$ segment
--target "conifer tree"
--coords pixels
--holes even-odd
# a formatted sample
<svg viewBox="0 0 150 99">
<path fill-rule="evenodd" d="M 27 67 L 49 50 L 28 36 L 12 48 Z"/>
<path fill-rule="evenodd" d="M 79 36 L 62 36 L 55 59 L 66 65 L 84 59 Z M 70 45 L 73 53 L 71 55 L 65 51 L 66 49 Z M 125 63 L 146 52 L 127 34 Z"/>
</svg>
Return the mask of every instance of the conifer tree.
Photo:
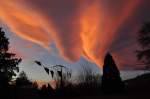
<svg viewBox="0 0 150 99">
<path fill-rule="evenodd" d="M 124 84 L 122 80 L 121 79 L 119 69 L 118 69 L 114 60 L 110 53 L 108 53 L 105 58 L 104 63 L 103 69 L 102 84 L 102 90 L 104 93 L 108 93 L 123 92 L 124 90 Z"/>
<path fill-rule="evenodd" d="M 19 72 L 19 68 L 18 65 L 21 61 L 20 57 L 19 59 L 15 57 L 15 54 L 9 52 L 9 41 L 7 37 L 6 38 L 5 33 L 2 29 L 1 27 L 0 29 L 0 88 L 8 85 L 8 83 L 12 80 L 13 76 L 16 76 L 16 72 Z"/>
</svg>

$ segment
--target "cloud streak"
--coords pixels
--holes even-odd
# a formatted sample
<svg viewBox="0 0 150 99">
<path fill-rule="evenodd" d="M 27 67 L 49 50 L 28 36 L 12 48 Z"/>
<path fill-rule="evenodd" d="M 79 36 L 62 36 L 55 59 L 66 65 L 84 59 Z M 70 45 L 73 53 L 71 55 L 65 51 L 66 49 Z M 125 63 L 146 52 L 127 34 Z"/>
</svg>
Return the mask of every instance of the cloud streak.
<svg viewBox="0 0 150 99">
<path fill-rule="evenodd" d="M 141 0 L 115 0 L 115 3 L 110 0 L 106 1 L 107 0 L 12 0 L 1 0 L 0 9 L 0 19 L 9 26 L 12 31 L 22 38 L 30 41 L 40 45 L 48 49 L 51 42 L 54 41 L 61 55 L 66 59 L 72 61 L 76 61 L 82 56 L 83 56 L 93 61 L 101 67 L 103 63 L 103 58 L 105 54 L 110 48 L 116 39 L 119 30 L 125 23 L 130 17 L 132 17 L 135 11 L 141 3 Z"/>
</svg>

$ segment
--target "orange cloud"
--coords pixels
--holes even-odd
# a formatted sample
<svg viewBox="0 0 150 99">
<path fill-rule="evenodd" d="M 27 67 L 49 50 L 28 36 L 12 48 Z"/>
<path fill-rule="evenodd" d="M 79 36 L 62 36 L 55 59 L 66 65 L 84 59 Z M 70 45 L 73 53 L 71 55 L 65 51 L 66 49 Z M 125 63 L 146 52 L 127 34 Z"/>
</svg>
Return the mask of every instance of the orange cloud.
<svg viewBox="0 0 150 99">
<path fill-rule="evenodd" d="M 82 29 L 83 31 L 80 33 L 83 41 L 83 45 L 84 51 L 88 57 L 89 58 L 100 66 L 104 65 L 103 64 L 103 58 L 105 54 L 108 50 L 112 43 L 114 41 L 119 29 L 125 22 L 134 12 L 136 8 L 140 2 L 139 0 L 134 1 L 132 0 L 131 0 L 125 3 L 127 4 L 120 10 L 119 8 L 120 12 L 121 11 L 118 18 L 118 16 L 106 16 L 102 14 L 104 13 L 102 9 L 101 7 L 100 9 L 100 1 L 98 0 L 94 0 L 96 1 L 83 12 L 84 13 L 82 19 L 81 17 Z M 106 17 L 107 17 L 105 20 L 103 19 Z M 109 21 L 106 20 L 108 19 Z"/>
<path fill-rule="evenodd" d="M 34 14 L 36 13 L 33 14 L 33 12 L 26 9 L 24 9 L 19 6 L 13 1 L 13 2 L 9 0 L 2 0 L 0 6 L 0 19 L 9 26 L 11 30 L 19 36 L 22 37 L 22 38 L 38 44 L 43 46 L 47 49 L 50 42 L 50 35 L 49 35 L 47 30 L 43 28 L 44 26 L 44 25 L 41 21 L 38 15 Z"/>
<path fill-rule="evenodd" d="M 101 67 L 103 63 L 103 58 L 105 54 L 109 49 L 116 36 L 119 29 L 132 14 L 140 2 L 140 0 L 127 0 L 123 6 L 119 10 L 120 12 L 113 16 L 106 15 L 102 7 L 102 0 L 43 0 L 28 0 L 30 1 L 24 0 L 1 0 L 0 9 L 0 19 L 8 25 L 14 33 L 23 38 L 30 41 L 40 45 L 46 48 L 49 48 L 50 41 L 54 41 L 59 50 L 60 54 L 65 58 L 72 61 L 75 61 L 79 59 L 81 55 L 88 57 L 92 61 L 93 61 Z"/>
</svg>

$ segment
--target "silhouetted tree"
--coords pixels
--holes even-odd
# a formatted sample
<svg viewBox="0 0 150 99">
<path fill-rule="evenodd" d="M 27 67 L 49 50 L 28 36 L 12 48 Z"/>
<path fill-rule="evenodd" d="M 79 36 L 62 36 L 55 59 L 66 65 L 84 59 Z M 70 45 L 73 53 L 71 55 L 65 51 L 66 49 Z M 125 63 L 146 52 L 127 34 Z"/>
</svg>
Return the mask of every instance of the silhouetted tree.
<svg viewBox="0 0 150 99">
<path fill-rule="evenodd" d="M 32 88 L 34 89 L 38 89 L 38 83 L 36 81 L 32 83 Z"/>
<path fill-rule="evenodd" d="M 147 23 L 142 26 L 142 28 L 139 33 L 138 38 L 139 45 L 140 45 L 142 49 L 137 51 L 137 56 L 138 60 L 141 60 L 146 67 L 149 68 L 150 68 L 150 22 Z"/>
<path fill-rule="evenodd" d="M 19 75 L 17 79 L 16 80 L 16 84 L 18 87 L 22 87 L 25 86 L 23 87 L 28 86 L 32 85 L 32 83 L 28 78 L 25 72 L 23 70 Z"/>
<path fill-rule="evenodd" d="M 113 58 L 110 53 L 108 53 L 105 58 L 104 61 L 103 71 L 102 82 L 102 91 L 105 93 L 109 93 L 122 92 L 124 89 L 124 84 L 121 79 L 119 70 L 118 69 Z"/>
<path fill-rule="evenodd" d="M 49 94 L 49 96 L 53 96 L 54 94 L 54 89 L 50 86 L 52 85 L 48 84 L 47 89 L 47 90 Z"/>
<path fill-rule="evenodd" d="M 43 84 L 40 91 L 40 95 L 43 97 L 47 97 L 48 96 L 47 87 L 45 83 L 44 86 Z"/>
<path fill-rule="evenodd" d="M 0 29 L 0 88 L 4 87 L 5 88 L 7 87 L 9 82 L 11 81 L 13 76 L 16 76 L 16 72 L 20 71 L 19 70 L 18 64 L 21 62 L 21 59 L 16 58 L 15 55 L 15 54 L 8 52 L 9 47 L 9 43 L 8 39 L 5 35 L 5 33 L 2 29 L 1 27 Z"/>
</svg>

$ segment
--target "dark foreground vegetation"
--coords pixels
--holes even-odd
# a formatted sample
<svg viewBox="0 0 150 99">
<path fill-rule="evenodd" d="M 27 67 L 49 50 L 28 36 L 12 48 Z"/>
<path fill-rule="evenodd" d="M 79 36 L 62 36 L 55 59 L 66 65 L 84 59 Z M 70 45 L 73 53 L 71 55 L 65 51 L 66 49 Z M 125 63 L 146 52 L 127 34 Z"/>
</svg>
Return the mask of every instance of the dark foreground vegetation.
<svg viewBox="0 0 150 99">
<path fill-rule="evenodd" d="M 101 90 L 101 86 L 100 83 L 93 82 L 91 83 L 86 82 L 75 85 L 71 84 L 69 84 L 63 88 L 60 88 L 54 89 L 48 84 L 43 85 L 41 88 L 38 88 L 38 84 L 35 82 L 31 83 L 31 82 L 25 85 L 10 85 L 6 88 L 3 90 L 1 90 L 1 97 L 4 97 L 0 99 L 35 99 L 33 98 L 40 99 L 55 99 L 70 98 L 81 99 L 79 98 L 88 99 L 94 98 L 97 99 L 103 98 L 105 99 L 109 98 L 114 99 L 112 98 L 119 99 L 124 99 L 129 98 L 129 99 L 133 98 L 140 99 L 143 97 L 149 97 L 150 95 L 150 73 L 148 74 L 144 74 L 133 79 L 128 80 L 124 81 L 126 86 L 125 89 L 126 90 L 122 93 L 105 93 Z M 93 83 L 93 87 L 92 85 Z"/>
</svg>

